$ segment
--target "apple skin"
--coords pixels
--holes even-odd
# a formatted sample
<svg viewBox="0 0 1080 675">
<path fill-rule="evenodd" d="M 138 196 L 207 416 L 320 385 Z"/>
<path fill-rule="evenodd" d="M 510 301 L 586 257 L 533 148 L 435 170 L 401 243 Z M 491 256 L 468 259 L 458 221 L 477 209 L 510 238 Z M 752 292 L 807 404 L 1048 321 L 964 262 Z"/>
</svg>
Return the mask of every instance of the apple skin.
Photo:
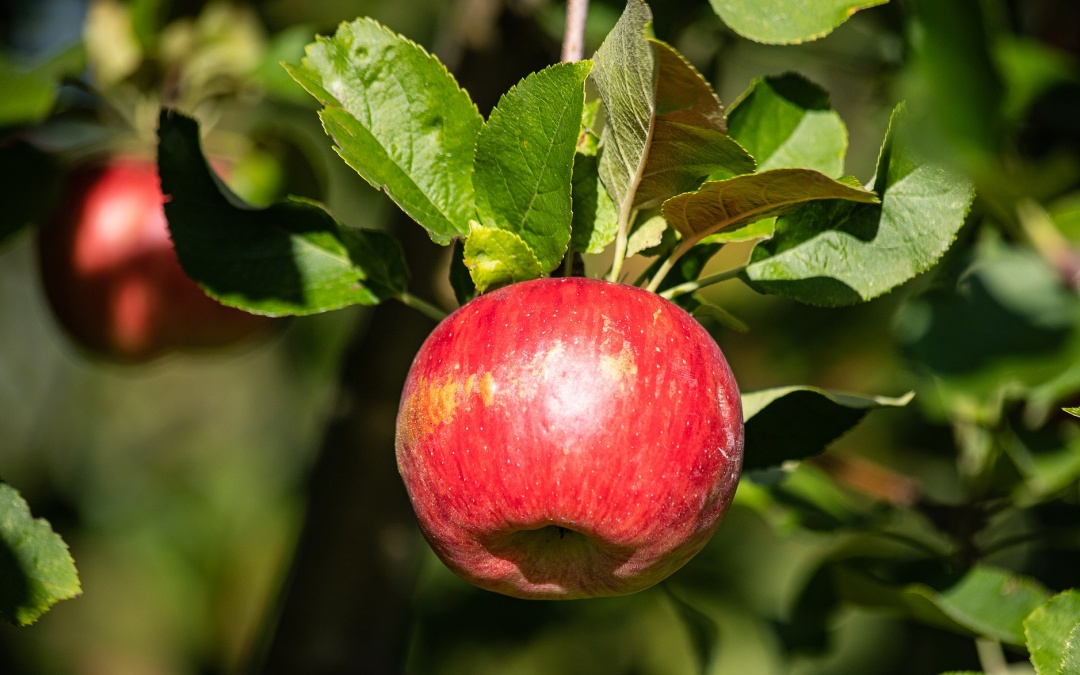
<svg viewBox="0 0 1080 675">
<path fill-rule="evenodd" d="M 525 599 L 563 599 L 630 594 L 654 585 L 685 564 L 706 544 L 727 510 L 736 489 L 743 457 L 743 426 L 740 394 L 727 362 L 711 336 L 685 311 L 655 294 L 635 287 L 575 276 L 518 283 L 484 295 L 466 304 L 438 325 L 417 354 L 404 386 L 397 423 L 397 463 L 424 535 L 440 559 L 459 576 L 482 588 Z"/>
<path fill-rule="evenodd" d="M 76 169 L 69 177 L 60 207 L 38 230 L 38 252 L 44 290 L 58 322 L 78 346 L 89 353 L 120 362 L 142 363 L 175 351 L 224 347 L 263 331 L 274 320 L 220 305 L 184 274 L 171 243 L 156 166 L 151 159 L 121 157 Z"/>
</svg>

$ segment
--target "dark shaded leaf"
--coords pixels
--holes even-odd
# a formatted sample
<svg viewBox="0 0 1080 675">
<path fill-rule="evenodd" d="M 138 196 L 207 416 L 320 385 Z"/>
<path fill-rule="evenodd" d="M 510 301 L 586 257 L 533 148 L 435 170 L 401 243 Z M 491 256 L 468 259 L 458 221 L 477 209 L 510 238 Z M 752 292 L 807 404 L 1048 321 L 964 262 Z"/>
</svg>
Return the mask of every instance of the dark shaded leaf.
<svg viewBox="0 0 1080 675">
<path fill-rule="evenodd" d="M 745 442 L 744 471 L 768 469 L 790 460 L 800 460 L 824 451 L 829 444 L 858 423 L 868 411 L 875 408 L 904 406 L 912 399 L 912 394 L 897 398 L 878 397 L 828 392 L 814 387 L 790 386 L 743 393 L 742 400 L 745 425 Z"/>
<path fill-rule="evenodd" d="M 165 207 L 172 238 L 184 271 L 220 302 L 252 312 L 271 315 L 308 314 L 358 304 L 373 304 L 403 294 L 408 276 L 400 244 L 385 233 L 342 227 L 316 203 L 294 198 L 263 209 L 250 209 L 224 187 L 211 171 L 202 154 L 196 121 L 166 110 L 161 113 L 159 132 L 159 168 L 163 192 L 169 197 Z"/>
</svg>

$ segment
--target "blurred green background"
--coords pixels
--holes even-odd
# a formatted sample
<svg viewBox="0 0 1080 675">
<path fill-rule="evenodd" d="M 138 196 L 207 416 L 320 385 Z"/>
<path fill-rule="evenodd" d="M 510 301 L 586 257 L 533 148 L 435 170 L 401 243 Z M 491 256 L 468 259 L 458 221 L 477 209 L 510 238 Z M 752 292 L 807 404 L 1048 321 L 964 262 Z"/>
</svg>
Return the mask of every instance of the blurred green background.
<svg viewBox="0 0 1080 675">
<path fill-rule="evenodd" d="M 1080 230 L 1080 6 L 1068 0 L 895 1 L 857 14 L 824 39 L 786 48 L 752 43 L 726 29 L 705 0 L 654 2 L 657 35 L 673 44 L 710 80 L 727 106 L 758 77 L 796 70 L 827 89 L 849 132 L 848 173 L 869 180 L 893 104 L 905 98 L 920 117 L 925 149 L 976 177 L 980 196 L 956 245 L 938 268 L 884 297 L 853 308 L 826 311 L 756 294 L 733 280 L 708 293 L 752 329 L 716 335 L 744 391 L 793 383 L 892 396 L 917 391 L 913 405 L 872 414 L 821 457 L 775 478 L 745 481 L 723 526 L 705 551 L 661 588 L 624 598 L 562 603 L 517 601 L 474 589 L 447 573 L 421 541 L 393 466 L 393 420 L 405 368 L 431 323 L 399 307 L 355 309 L 293 320 L 272 336 L 219 353 L 171 356 L 144 367 L 95 361 L 72 347 L 52 319 L 37 277 L 33 226 L 0 240 L 0 478 L 16 487 L 70 544 L 84 586 L 81 598 L 61 603 L 30 628 L 0 625 L 0 673 L 156 674 L 269 672 L 576 673 L 675 674 L 936 673 L 986 667 L 974 639 L 915 621 L 900 612 L 813 594 L 819 566 L 855 550 L 902 561 L 875 533 L 974 542 L 976 558 L 1035 576 L 1054 589 L 1080 585 L 1079 426 L 1054 410 L 1080 400 L 1076 242 Z M 546 0 L 288 0 L 228 5 L 178 0 L 0 2 L 0 42 L 5 66 L 24 72 L 81 42 L 86 50 L 45 120 L 2 118 L 8 140 L 0 157 L 0 190 L 12 219 L 39 221 L 55 202 L 54 172 L 29 187 L 18 182 L 29 166 L 14 155 L 12 137 L 62 165 L 96 148 L 151 138 L 166 74 L 181 73 L 202 96 L 180 102 L 213 122 L 213 144 L 239 158 L 236 190 L 264 203 L 289 192 L 318 198 L 347 225 L 391 229 L 405 240 L 416 293 L 451 308 L 446 255 L 333 155 L 310 103 L 275 64 L 299 59 L 304 44 L 345 20 L 370 15 L 442 57 L 485 114 L 517 79 L 558 59 L 564 5 Z M 590 54 L 620 15 L 622 3 L 593 1 L 587 35 Z M 750 249 L 729 245 L 710 266 L 738 264 Z M 989 535 L 1016 534 L 1019 544 L 995 550 L 978 542 Z M 1023 668 L 1024 653 L 1007 651 L 1002 658 Z"/>
</svg>

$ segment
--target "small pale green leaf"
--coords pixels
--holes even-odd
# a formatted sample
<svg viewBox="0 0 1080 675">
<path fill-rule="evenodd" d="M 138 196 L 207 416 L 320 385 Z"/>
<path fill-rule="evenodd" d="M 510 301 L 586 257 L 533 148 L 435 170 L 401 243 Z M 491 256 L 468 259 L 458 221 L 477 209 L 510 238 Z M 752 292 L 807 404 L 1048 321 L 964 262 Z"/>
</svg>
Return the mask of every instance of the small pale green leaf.
<svg viewBox="0 0 1080 675">
<path fill-rule="evenodd" d="M 902 139 L 903 105 L 895 110 L 880 156 L 874 186 L 882 201 L 878 204 L 830 201 L 817 202 L 777 221 L 774 237 L 756 246 L 744 276 L 756 291 L 786 296 L 812 305 L 837 306 L 854 304 L 875 298 L 931 268 L 951 245 L 963 223 L 973 199 L 973 185 L 968 179 L 944 168 L 922 161 Z"/>
<path fill-rule="evenodd" d="M 687 239 L 698 239 L 719 232 L 790 212 L 811 201 L 820 200 L 843 200 L 865 203 L 875 203 L 879 200 L 874 193 L 852 184 L 835 180 L 815 170 L 785 168 L 705 183 L 699 190 L 671 198 L 664 203 L 663 213 L 668 222 Z"/>
<path fill-rule="evenodd" d="M 219 302 L 255 313 L 272 315 L 309 314 L 356 304 L 373 304 L 403 294 L 408 276 L 400 244 L 385 233 L 342 227 L 316 203 L 293 198 L 259 210 L 247 206 L 220 184 L 210 170 L 201 151 L 196 121 L 163 109 L 159 130 L 159 169 L 163 192 L 170 197 L 165 206 L 172 238 L 183 270 Z"/>
<path fill-rule="evenodd" d="M 1066 670 L 1067 651 L 1070 646 L 1074 646 L 1073 655 L 1075 655 L 1075 644 L 1070 642 L 1071 637 L 1074 641 L 1080 632 L 1080 591 L 1073 588 L 1052 597 L 1044 604 L 1035 609 L 1023 622 L 1027 646 L 1037 675 L 1062 675 L 1076 673 L 1076 669 Z"/>
<path fill-rule="evenodd" d="M 845 125 L 837 113 L 830 108 L 828 92 L 795 72 L 779 76 L 756 79 L 732 107 L 728 115 L 729 134 L 758 161 L 758 171 L 787 167 L 813 169 L 835 178 L 842 177 L 848 138 Z"/>
<path fill-rule="evenodd" d="M 657 246 L 661 243 L 664 232 L 667 228 L 667 223 L 661 214 L 656 213 L 638 224 L 628 239 L 626 255 L 628 257 L 650 248 Z"/>
<path fill-rule="evenodd" d="M 1061 410 L 1071 415 L 1076 417 L 1080 417 L 1080 407 L 1066 407 Z"/>
<path fill-rule="evenodd" d="M 915 603 L 920 596 L 932 603 L 934 607 L 961 626 L 977 634 L 1009 644 L 1024 645 L 1024 619 L 1048 599 L 1049 594 L 1037 581 L 1003 570 L 979 564 L 966 574 L 958 583 L 941 592 L 920 584 L 909 586 L 906 591 Z"/>
<path fill-rule="evenodd" d="M 579 153 L 575 159 L 572 189 L 573 208 L 571 246 L 572 250 L 583 253 L 599 253 L 615 239 L 618 227 L 618 215 L 616 208 L 598 175 L 598 162 L 597 157 Z"/>
<path fill-rule="evenodd" d="M 17 491 L 7 484 L 0 483 L 0 617 L 12 623 L 23 625 L 31 624 L 57 602 L 75 597 L 82 592 L 74 562 L 65 543 L 45 519 L 34 519 L 26 503 Z"/>
<path fill-rule="evenodd" d="M 707 236 L 702 239 L 700 243 L 729 243 L 749 241 L 771 237 L 774 231 L 776 218 L 768 218 L 735 228 Z"/>
<path fill-rule="evenodd" d="M 855 425 L 872 409 L 904 406 L 911 400 L 913 393 L 897 398 L 831 392 L 809 386 L 789 386 L 742 393 L 742 404 L 745 423 L 745 445 L 744 470 L 768 469 L 790 460 L 800 460 L 824 451 L 827 446 Z"/>
<path fill-rule="evenodd" d="M 481 293 L 487 290 L 517 282 L 534 279 L 542 276 L 541 266 L 535 255 L 526 242 L 510 231 L 474 225 L 471 234 L 466 240 L 464 248 L 464 261 L 476 287 Z"/>
<path fill-rule="evenodd" d="M 368 182 L 387 193 L 410 217 L 427 229 L 433 241 L 447 245 L 454 236 L 466 236 L 475 211 L 472 176 L 475 142 L 483 122 L 473 103 L 439 61 L 420 46 L 366 18 L 342 24 L 332 38 L 320 38 L 309 46 L 301 65 L 286 66 L 291 76 L 325 106 L 321 119 L 343 158 Z"/>
<path fill-rule="evenodd" d="M 806 0 L 798 3 L 787 0 L 710 0 L 715 11 L 730 28 L 743 37 L 766 44 L 795 44 L 816 39 L 825 36 L 859 10 L 883 4 L 889 0 Z"/>
<path fill-rule="evenodd" d="M 478 215 L 484 228 L 508 230 L 526 242 L 535 255 L 544 274 L 555 269 L 563 258 L 571 237 L 572 200 L 571 191 L 574 158 L 580 131 L 584 101 L 584 81 L 591 67 L 591 61 L 558 64 L 530 75 L 502 97 L 479 134 L 476 149 L 474 176 Z"/>
<path fill-rule="evenodd" d="M 650 39 L 656 62 L 656 88 L 653 126 L 649 141 L 647 157 L 634 200 L 634 207 L 640 209 L 656 207 L 669 197 L 694 189 L 710 174 L 721 174 L 725 177 L 747 173 L 755 170 L 755 159 L 728 135 L 723 109 L 707 81 L 673 48 L 655 39 Z"/>
</svg>

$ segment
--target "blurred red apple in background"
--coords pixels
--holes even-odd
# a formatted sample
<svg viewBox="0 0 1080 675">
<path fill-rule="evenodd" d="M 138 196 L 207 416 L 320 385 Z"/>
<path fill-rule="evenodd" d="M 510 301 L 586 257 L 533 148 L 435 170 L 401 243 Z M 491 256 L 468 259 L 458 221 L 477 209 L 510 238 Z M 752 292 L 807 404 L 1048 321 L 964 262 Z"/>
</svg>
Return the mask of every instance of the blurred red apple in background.
<svg viewBox="0 0 1080 675">
<path fill-rule="evenodd" d="M 70 177 L 58 210 L 37 231 L 42 281 L 49 301 L 59 323 L 81 348 L 100 356 L 127 362 L 143 362 L 177 350 L 223 347 L 264 330 L 273 320 L 220 305 L 182 272 L 169 236 L 156 164 L 150 159 L 118 157 L 97 165 L 76 169 Z"/>
<path fill-rule="evenodd" d="M 733 499 L 744 453 L 740 394 L 725 358 L 709 334 L 686 312 L 655 294 L 634 287 L 581 277 L 517 283 L 477 298 L 441 322 L 418 352 L 405 384 L 397 424 L 397 460 L 422 530 L 438 556 L 458 575 L 483 588 L 522 598 L 573 598 L 627 594 L 652 586 L 682 566 L 706 544 Z"/>
</svg>

